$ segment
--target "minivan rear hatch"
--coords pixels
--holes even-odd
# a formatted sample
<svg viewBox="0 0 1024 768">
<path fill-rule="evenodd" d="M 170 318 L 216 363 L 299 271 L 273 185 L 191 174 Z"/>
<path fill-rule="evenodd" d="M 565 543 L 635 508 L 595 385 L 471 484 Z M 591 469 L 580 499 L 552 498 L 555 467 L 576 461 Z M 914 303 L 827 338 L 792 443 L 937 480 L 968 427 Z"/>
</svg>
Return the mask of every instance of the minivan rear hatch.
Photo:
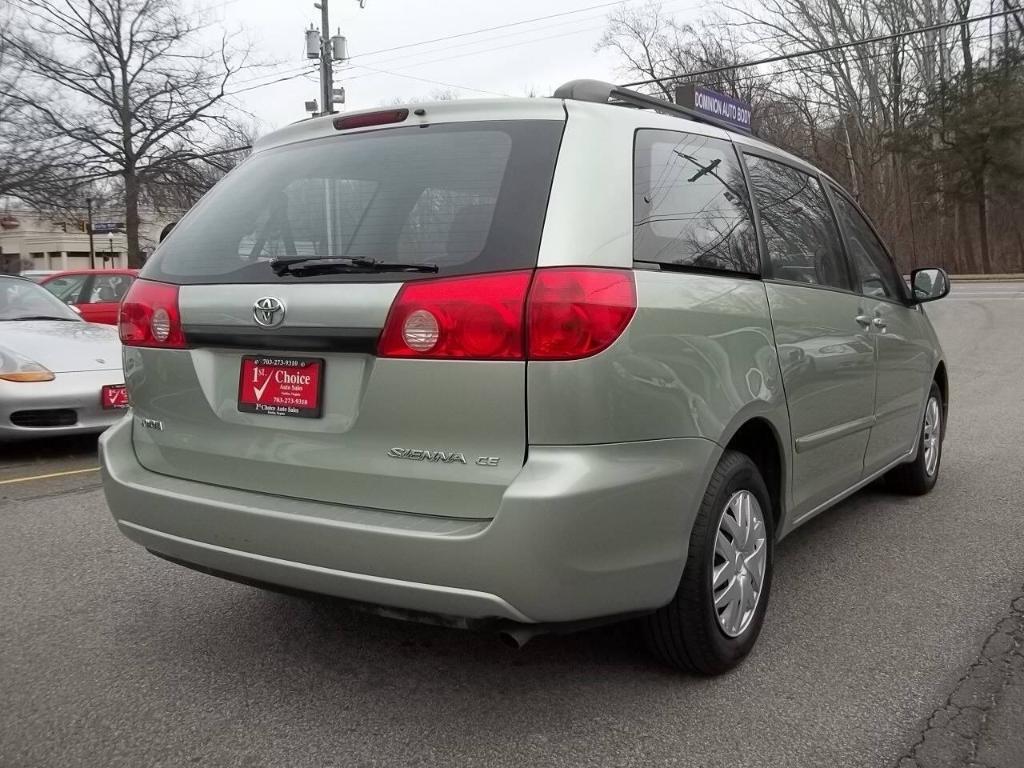
<svg viewBox="0 0 1024 768">
<path fill-rule="evenodd" d="M 450 517 L 483 518 L 494 516 L 504 491 L 521 468 L 526 450 L 525 361 L 480 359 L 385 359 L 376 355 L 380 335 L 401 286 L 416 281 L 528 271 L 536 265 L 547 202 L 564 122 L 560 103 L 533 109 L 541 117 L 400 125 L 362 132 L 336 132 L 259 151 L 224 179 L 177 226 L 144 269 L 135 296 L 150 290 L 177 299 L 168 316 L 185 334 L 180 349 L 156 342 L 125 348 L 126 377 L 135 414 L 133 445 L 142 465 L 155 472 L 221 486 L 353 506 Z"/>
</svg>

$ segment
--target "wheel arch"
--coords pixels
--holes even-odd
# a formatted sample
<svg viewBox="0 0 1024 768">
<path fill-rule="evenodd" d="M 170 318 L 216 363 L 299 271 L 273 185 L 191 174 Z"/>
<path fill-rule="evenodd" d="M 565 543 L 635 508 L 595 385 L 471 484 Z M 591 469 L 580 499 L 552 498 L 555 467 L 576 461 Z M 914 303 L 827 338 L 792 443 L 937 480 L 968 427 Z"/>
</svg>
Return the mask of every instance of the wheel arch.
<svg viewBox="0 0 1024 768">
<path fill-rule="evenodd" d="M 935 372 L 933 376 L 933 381 L 938 385 L 942 398 L 942 424 L 948 424 L 949 399 L 949 387 L 947 369 L 944 361 L 940 360 L 937 365 Z M 941 432 L 943 439 L 945 435 L 945 428 Z"/>
<path fill-rule="evenodd" d="M 788 457 L 783 447 L 784 443 L 777 427 L 765 416 L 754 416 L 738 424 L 723 444 L 725 450 L 734 450 L 745 454 L 757 465 L 768 489 L 772 504 L 772 515 L 776 538 L 779 538 L 785 519 L 787 493 L 785 479 L 788 475 Z"/>
</svg>

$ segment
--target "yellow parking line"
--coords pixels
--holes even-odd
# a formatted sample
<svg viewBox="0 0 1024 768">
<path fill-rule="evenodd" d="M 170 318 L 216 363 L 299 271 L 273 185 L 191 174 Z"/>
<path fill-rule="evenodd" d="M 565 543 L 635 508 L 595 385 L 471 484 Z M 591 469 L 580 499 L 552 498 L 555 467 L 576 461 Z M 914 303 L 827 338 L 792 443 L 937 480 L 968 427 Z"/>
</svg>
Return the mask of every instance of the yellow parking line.
<svg viewBox="0 0 1024 768">
<path fill-rule="evenodd" d="M 80 474 L 99 471 L 100 467 L 93 467 L 84 469 L 74 470 L 24 477 L 4 480 L 0 480 L 0 485 L 4 485 L 31 481 L 36 480 L 41 480 Z"/>
</svg>

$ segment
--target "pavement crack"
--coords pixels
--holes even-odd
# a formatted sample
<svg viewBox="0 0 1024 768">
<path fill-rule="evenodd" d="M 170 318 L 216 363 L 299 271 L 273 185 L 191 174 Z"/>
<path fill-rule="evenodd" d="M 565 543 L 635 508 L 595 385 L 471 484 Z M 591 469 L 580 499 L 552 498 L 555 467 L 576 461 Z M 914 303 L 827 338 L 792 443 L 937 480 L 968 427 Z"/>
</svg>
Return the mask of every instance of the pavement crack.
<svg viewBox="0 0 1024 768">
<path fill-rule="evenodd" d="M 966 766 L 970 768 L 987 768 L 976 760 L 979 738 L 982 734 L 989 714 L 999 700 L 1000 694 L 1011 678 L 1019 659 L 1024 658 L 1024 592 L 1011 602 L 1009 613 L 1001 619 L 983 643 L 981 653 L 960 678 L 944 702 L 931 713 L 916 742 L 896 760 L 896 768 L 932 768 Z"/>
</svg>

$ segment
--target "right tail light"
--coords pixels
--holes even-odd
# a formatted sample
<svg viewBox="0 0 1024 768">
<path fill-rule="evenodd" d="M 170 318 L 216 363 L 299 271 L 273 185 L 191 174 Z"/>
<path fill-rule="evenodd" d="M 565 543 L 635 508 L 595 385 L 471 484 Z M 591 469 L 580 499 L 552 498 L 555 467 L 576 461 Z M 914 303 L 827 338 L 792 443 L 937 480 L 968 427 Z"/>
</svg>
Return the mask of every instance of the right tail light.
<svg viewBox="0 0 1024 768">
<path fill-rule="evenodd" d="M 632 271 L 611 269 L 554 268 L 537 270 L 529 296 L 526 310 L 527 322 L 528 358 L 532 360 L 569 360 L 589 357 L 607 348 L 622 334 L 636 311 L 636 294 Z"/>
</svg>

